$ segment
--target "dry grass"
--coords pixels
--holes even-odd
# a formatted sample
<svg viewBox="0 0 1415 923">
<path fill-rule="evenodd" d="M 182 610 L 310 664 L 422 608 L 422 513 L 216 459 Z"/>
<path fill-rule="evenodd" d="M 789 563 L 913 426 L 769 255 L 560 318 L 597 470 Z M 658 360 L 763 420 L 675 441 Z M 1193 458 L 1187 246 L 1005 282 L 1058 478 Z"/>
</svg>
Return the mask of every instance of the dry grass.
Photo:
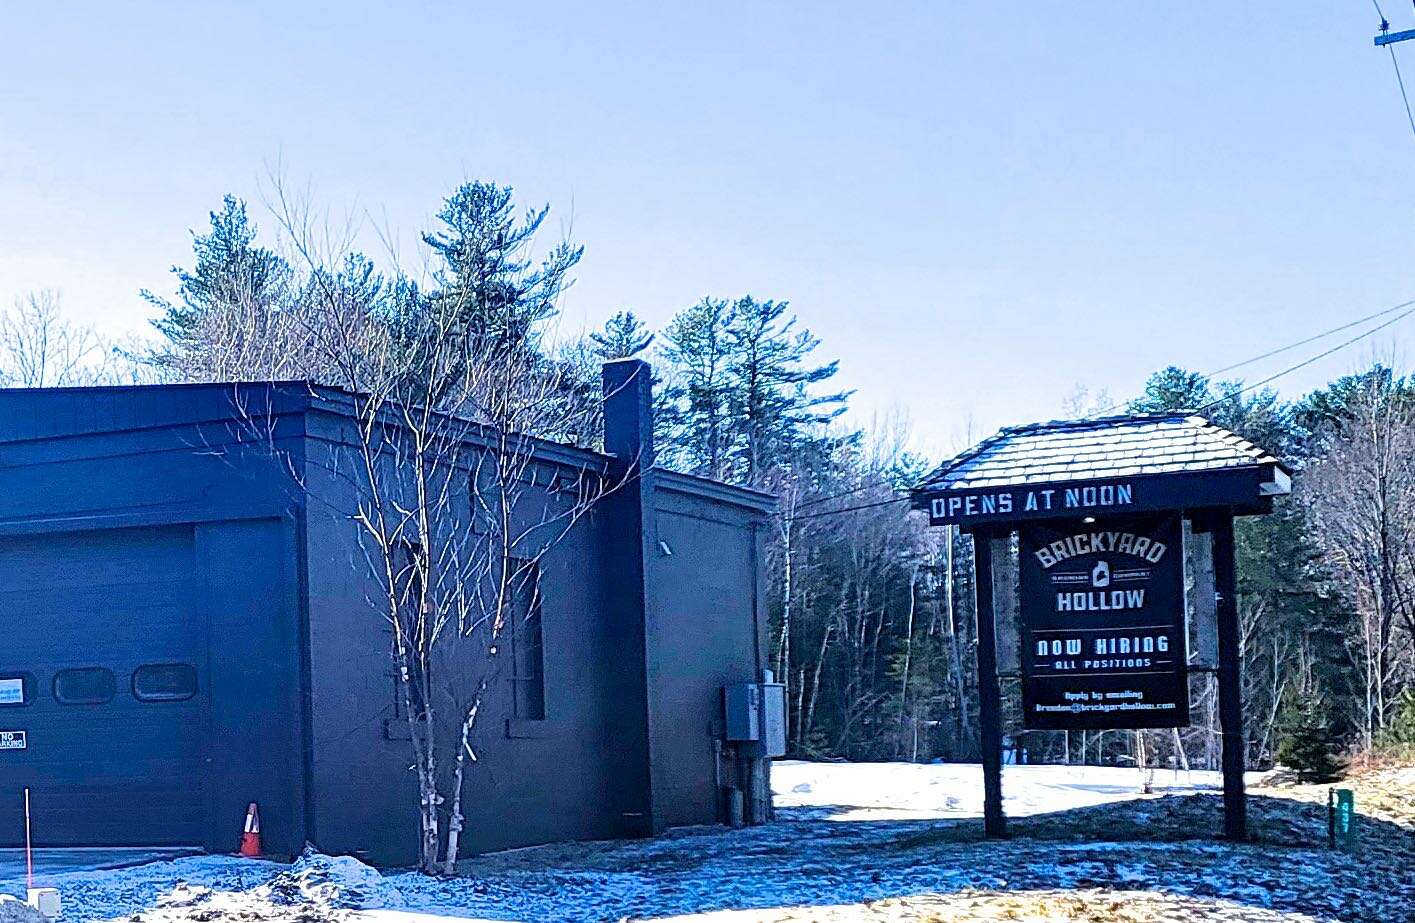
<svg viewBox="0 0 1415 923">
<path fill-rule="evenodd" d="M 1415 765 L 1388 762 L 1357 769 L 1345 780 L 1331 785 L 1308 785 L 1279 782 L 1253 788 L 1252 793 L 1325 805 L 1328 791 L 1332 787 L 1348 788 L 1354 791 L 1358 813 L 1367 817 L 1415 830 Z"/>
<path fill-rule="evenodd" d="M 673 923 L 856 923 L 986 923 L 993 921 L 1026 921 L 1030 923 L 1254 923 L 1309 923 L 1317 919 L 1303 914 L 1242 906 L 1221 900 L 1143 892 L 1085 889 L 1072 891 L 975 892 L 888 899 L 855 905 L 706 915 L 679 919 Z"/>
</svg>

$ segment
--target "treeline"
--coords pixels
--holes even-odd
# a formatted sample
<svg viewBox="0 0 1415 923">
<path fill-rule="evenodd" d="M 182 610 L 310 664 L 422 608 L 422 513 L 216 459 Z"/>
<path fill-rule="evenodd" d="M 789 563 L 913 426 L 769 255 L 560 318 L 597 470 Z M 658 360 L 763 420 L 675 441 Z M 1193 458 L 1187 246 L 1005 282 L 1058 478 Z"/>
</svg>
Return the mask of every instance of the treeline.
<svg viewBox="0 0 1415 923">
<path fill-rule="evenodd" d="M 156 312 L 153 340 L 114 347 L 63 321 L 52 299 L 35 295 L 0 323 L 0 376 L 15 386 L 99 381 L 309 378 L 356 389 L 366 364 L 453 341 L 469 354 L 514 357 L 515 374 L 484 385 L 536 403 L 536 413 L 495 419 L 529 420 L 537 435 L 594 446 L 599 362 L 631 356 L 650 358 L 658 376 L 657 434 L 662 465 L 771 491 L 781 498 L 768 535 L 773 669 L 789 686 L 789 748 L 798 756 L 853 759 L 975 759 L 977 712 L 971 542 L 952 530 L 929 529 L 903 498 L 931 464 L 908 450 L 909 432 L 901 419 L 858 430 L 841 423 L 851 395 L 833 385 L 837 370 L 786 301 L 758 297 L 702 298 L 653 331 L 626 309 L 583 338 L 557 332 L 559 297 L 571 283 L 583 249 L 569 240 L 542 240 L 548 208 L 520 211 L 507 187 L 468 182 L 446 199 L 433 227 L 420 236 L 430 265 L 416 278 L 316 234 L 308 213 L 277 197 L 277 233 L 262 241 L 243 203 L 229 196 L 194 240 L 191 266 L 176 269 L 173 295 L 143 293 Z M 1124 411 L 1140 413 L 1204 407 L 1208 417 L 1284 458 L 1297 473 L 1293 496 L 1278 501 L 1275 515 L 1241 520 L 1238 531 L 1246 715 L 1252 763 L 1330 761 L 1347 751 L 1415 746 L 1415 379 L 1378 364 L 1293 402 L 1173 367 L 1157 372 Z M 1215 767 L 1219 751 L 1216 696 L 1210 676 L 1194 675 L 1194 726 L 1175 732 L 1021 735 L 1016 684 L 1007 687 L 1013 745 L 1020 758 Z M 419 396 L 439 400 L 435 380 Z"/>
</svg>

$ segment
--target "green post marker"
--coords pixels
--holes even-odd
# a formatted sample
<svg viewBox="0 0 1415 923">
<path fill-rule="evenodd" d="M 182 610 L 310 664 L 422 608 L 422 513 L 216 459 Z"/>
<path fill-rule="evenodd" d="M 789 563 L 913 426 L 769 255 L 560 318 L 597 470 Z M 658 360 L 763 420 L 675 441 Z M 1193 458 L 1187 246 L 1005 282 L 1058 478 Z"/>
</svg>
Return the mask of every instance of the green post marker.
<svg viewBox="0 0 1415 923">
<path fill-rule="evenodd" d="M 1355 827 L 1354 794 L 1350 789 L 1329 788 L 1329 844 L 1331 848 L 1351 851 L 1355 845 Z"/>
</svg>

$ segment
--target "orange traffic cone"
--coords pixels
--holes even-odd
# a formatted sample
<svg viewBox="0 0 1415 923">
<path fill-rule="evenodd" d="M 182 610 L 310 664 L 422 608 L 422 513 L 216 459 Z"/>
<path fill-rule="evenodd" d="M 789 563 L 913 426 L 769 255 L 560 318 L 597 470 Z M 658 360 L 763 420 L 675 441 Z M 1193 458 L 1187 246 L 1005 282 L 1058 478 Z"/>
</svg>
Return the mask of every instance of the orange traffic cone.
<svg viewBox="0 0 1415 923">
<path fill-rule="evenodd" d="M 259 814 L 257 804 L 253 802 L 249 804 L 245 822 L 245 827 L 241 839 L 239 850 L 239 856 L 255 858 L 262 855 Z"/>
</svg>

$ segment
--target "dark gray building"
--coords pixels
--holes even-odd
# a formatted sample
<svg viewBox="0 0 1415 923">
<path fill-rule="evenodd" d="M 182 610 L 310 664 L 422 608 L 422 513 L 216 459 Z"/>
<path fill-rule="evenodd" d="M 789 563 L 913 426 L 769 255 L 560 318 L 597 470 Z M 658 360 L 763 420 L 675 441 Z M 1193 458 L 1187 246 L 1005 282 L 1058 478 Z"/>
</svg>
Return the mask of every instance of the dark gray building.
<svg viewBox="0 0 1415 923">
<path fill-rule="evenodd" d="M 348 447 L 349 395 L 301 382 L 2 391 L 0 397 L 0 590 L 5 628 L 0 654 L 0 846 L 22 840 L 21 789 L 32 789 L 34 841 L 51 845 L 182 844 L 229 852 L 237 843 L 247 802 L 259 803 L 267 852 L 293 854 L 308 840 L 327 852 L 358 852 L 382 863 L 410 863 L 417 849 L 416 787 L 405 733 L 400 733 L 388 627 L 371 612 L 369 577 L 358 563 L 355 497 L 313 457 Z M 601 500 L 540 563 L 539 709 L 516 718 L 507 695 L 492 693 L 477 741 L 481 755 L 468 782 L 466 848 L 477 851 L 558 840 L 653 834 L 669 826 L 720 821 L 742 767 L 724 742 L 722 688 L 759 679 L 765 663 L 760 539 L 769 496 L 641 465 L 652 460 L 647 365 L 630 360 L 606 366 L 606 455 L 548 443 L 536 448 L 538 465 L 625 473 L 624 487 Z M 237 421 L 254 407 L 268 423 L 257 440 Z"/>
</svg>

